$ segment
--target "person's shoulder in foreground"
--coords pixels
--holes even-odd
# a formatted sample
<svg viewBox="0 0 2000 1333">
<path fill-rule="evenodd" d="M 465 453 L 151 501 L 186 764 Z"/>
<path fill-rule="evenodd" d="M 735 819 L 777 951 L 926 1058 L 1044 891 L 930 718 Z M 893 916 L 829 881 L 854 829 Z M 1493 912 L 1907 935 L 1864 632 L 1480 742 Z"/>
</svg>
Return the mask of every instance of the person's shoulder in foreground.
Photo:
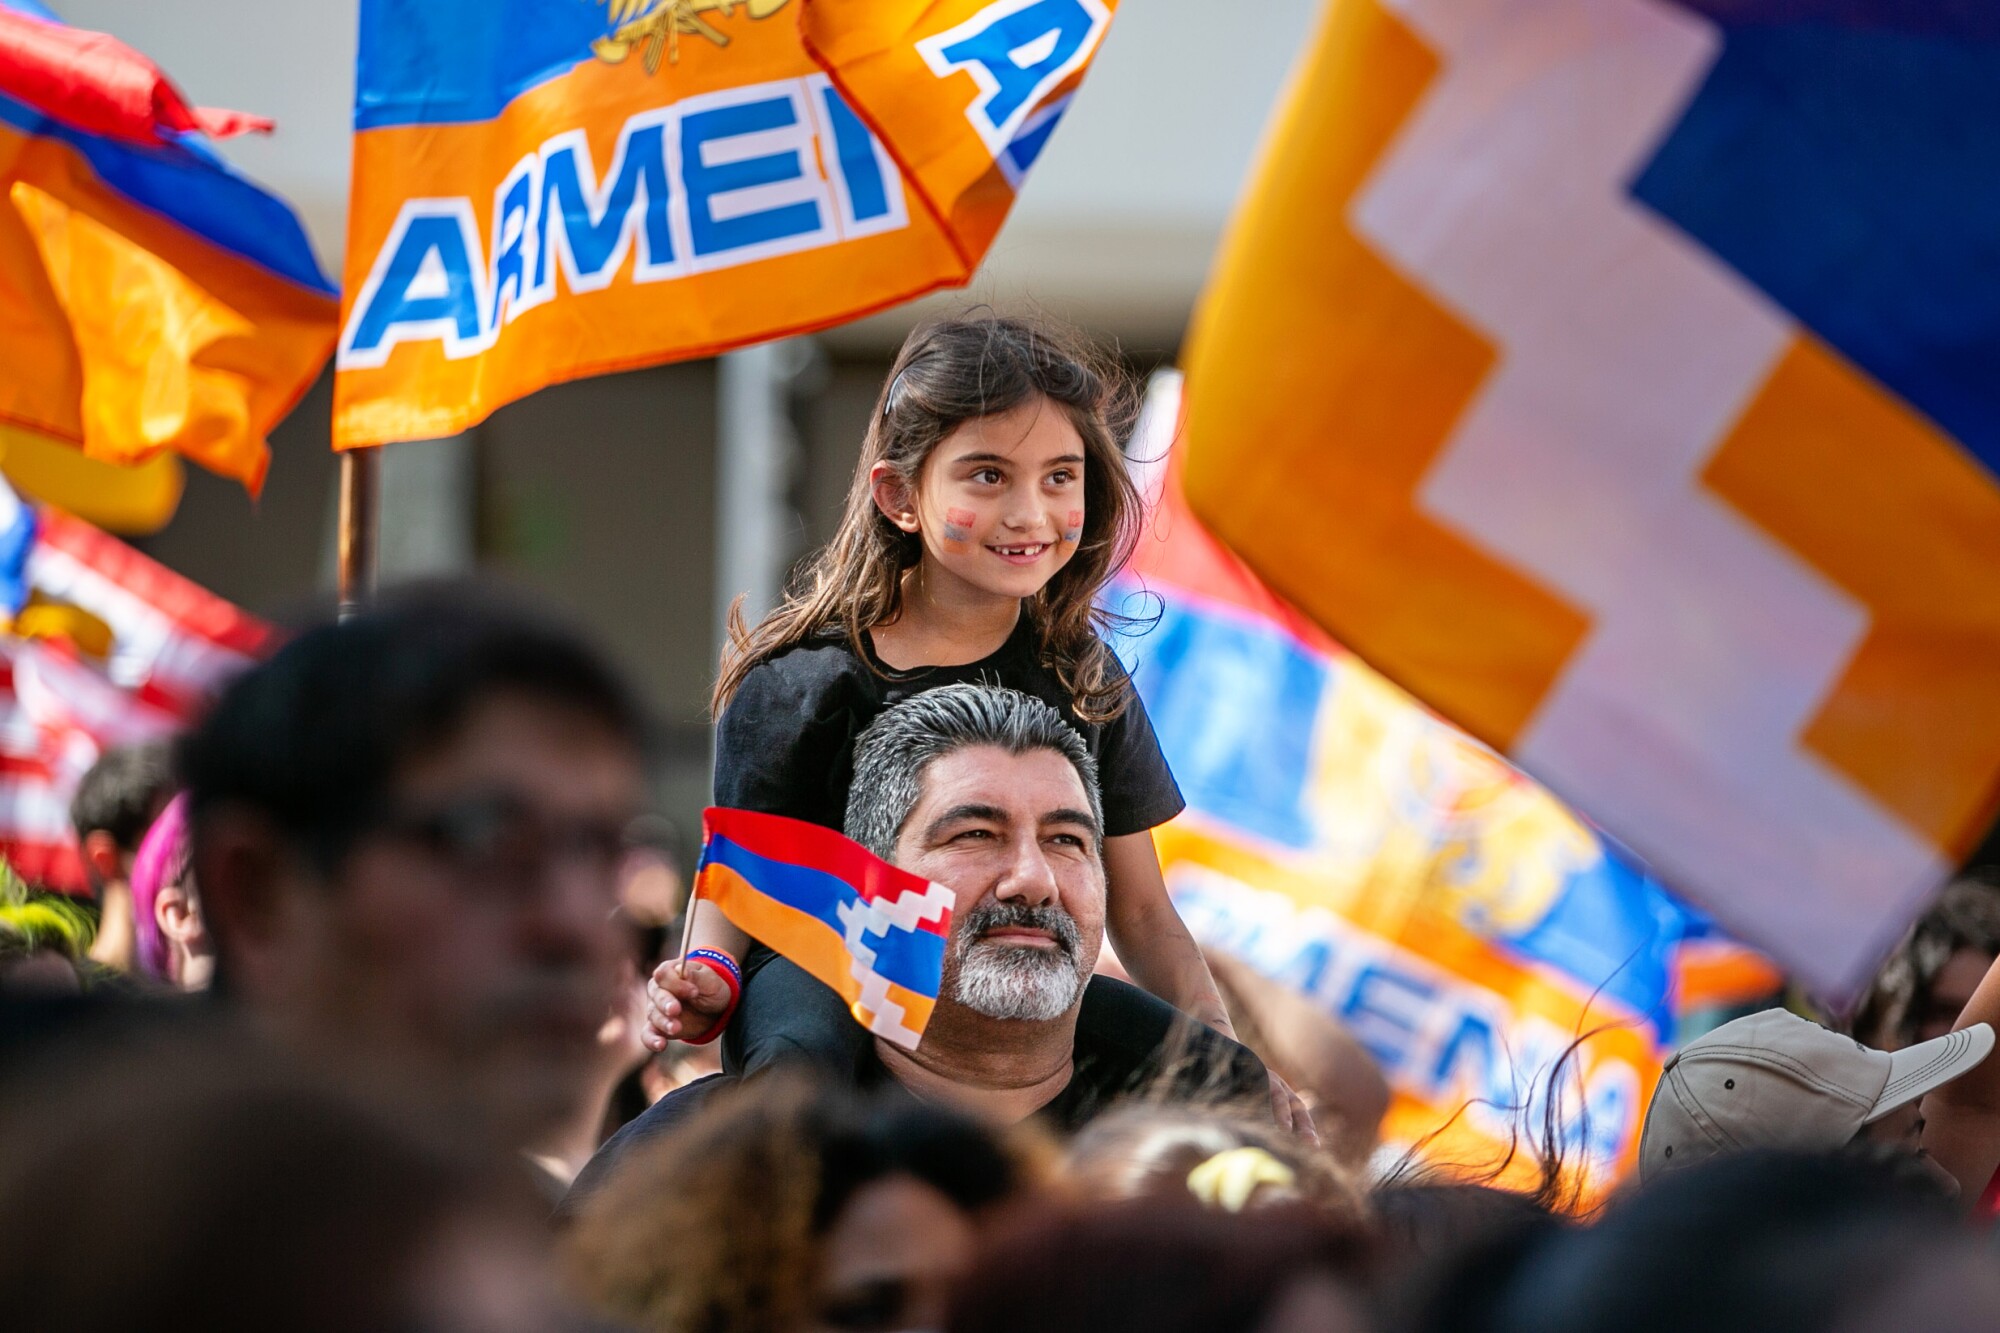
<svg viewBox="0 0 2000 1333">
<path fill-rule="evenodd" d="M 1142 989 L 1112 978 L 1092 977 L 1077 1014 L 1074 1072 L 1068 1084 L 1036 1114 L 1050 1128 L 1066 1134 L 1130 1096 L 1182 1102 L 1264 1102 L 1268 1077 L 1262 1062 L 1247 1048 L 1194 1021 Z M 667 1095 L 608 1139 L 580 1173 L 563 1207 L 566 1213 L 601 1186 L 627 1152 L 677 1128 L 741 1079 L 721 1074 L 701 1078 Z M 867 1089 L 896 1084 L 872 1053 L 858 1072 L 856 1085 Z"/>
</svg>

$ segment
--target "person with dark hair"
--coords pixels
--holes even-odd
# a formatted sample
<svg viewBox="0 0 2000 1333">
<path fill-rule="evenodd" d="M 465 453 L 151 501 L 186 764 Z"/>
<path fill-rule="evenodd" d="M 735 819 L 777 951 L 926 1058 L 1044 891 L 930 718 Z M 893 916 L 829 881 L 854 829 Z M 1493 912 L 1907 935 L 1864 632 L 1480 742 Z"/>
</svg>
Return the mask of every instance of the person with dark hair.
<svg viewBox="0 0 2000 1333">
<path fill-rule="evenodd" d="M 1368 1263 L 1371 1242 L 1365 1229 L 1305 1207 L 1234 1213 L 1151 1200 L 1051 1217 L 1027 1216 L 1015 1232 L 994 1242 L 959 1286 L 944 1328 L 949 1333 L 1256 1333 L 1359 1333 L 1368 1326 L 1356 1291 Z"/>
<path fill-rule="evenodd" d="M 1885 1329 L 1966 1330 L 1991 1328 L 2000 1305 L 2000 1274 L 1979 1238 L 1961 1227 L 1950 1198 L 1906 1157 L 1852 1150 L 1818 1153 L 1766 1150 L 1737 1153 L 1662 1178 L 1614 1206 L 1593 1226 L 1548 1231 L 1492 1286 L 1482 1309 L 1464 1309 L 1450 1328 L 1459 1333 L 1648 1333 L 1698 1329 L 1706 1333 L 1828 1333 Z"/>
<path fill-rule="evenodd" d="M 1506 1291 L 1522 1258 L 1571 1222 L 1543 1197 L 1470 1180 L 1438 1175 L 1380 1183 L 1369 1196 L 1378 1238 L 1373 1277 L 1376 1307 L 1385 1326 L 1406 1333 L 1453 1333 L 1480 1328 L 1493 1302 Z"/>
<path fill-rule="evenodd" d="M 212 1011 L 195 1021 L 134 1027 L 40 1054 L 0 1108 L 0 1287 L 8 1329 L 97 1333 L 171 1328 L 325 1330 L 462 1328 L 527 1333 L 582 1326 L 560 1298 L 548 1261 L 545 1224 L 535 1196 L 506 1164 L 431 1126 L 378 1114 L 324 1079 L 292 1067 Z"/>
<path fill-rule="evenodd" d="M 173 795 L 173 774 L 166 742 L 107 749 L 84 775 L 71 801 L 70 815 L 86 877 L 100 914 L 96 936 L 88 952 L 92 961 L 120 971 L 131 972 L 136 964 L 137 932 L 130 890 L 133 863 L 144 835 Z"/>
<path fill-rule="evenodd" d="M 1107 929 L 1135 981 L 1228 1037 L 1235 1034 L 1204 960 L 1168 896 L 1150 832 L 1185 806 L 1140 700 L 1101 631 L 1120 620 L 1099 595 L 1132 551 L 1143 510 L 1122 452 L 1134 399 L 1116 365 L 1048 322 L 980 311 L 925 322 L 909 335 L 890 370 L 861 448 L 837 534 L 803 569 L 784 601 L 752 629 L 733 621 L 712 703 L 717 721 L 715 804 L 843 827 L 860 732 L 895 703 L 953 683 L 990 682 L 1040 698 L 1082 737 L 1100 776 Z M 862 1042 L 836 996 L 714 914 L 698 920 L 693 943 L 741 962 L 742 998 L 722 1035 L 726 1068 L 749 1073 L 781 1059 L 852 1060 Z M 704 1039 L 708 1019 L 689 1012 L 683 1030 L 655 1032 L 654 1050 L 671 1038 Z M 674 960 L 656 974 L 660 988 L 707 966 Z"/>
<path fill-rule="evenodd" d="M 1365 1224 L 1369 1208 L 1356 1178 L 1325 1149 L 1280 1130 L 1267 1119 L 1230 1115 L 1212 1108 L 1140 1104 L 1112 1111 L 1081 1129 L 1065 1152 L 1063 1176 L 1070 1187 L 1088 1199 L 1106 1201 L 1158 1198 L 1173 1201 L 1192 1199 L 1233 1213 L 1255 1208 L 1309 1206 L 1357 1227 Z"/>
<path fill-rule="evenodd" d="M 1092 974 L 1104 932 L 1103 820 L 1093 757 L 1051 705 L 1016 690 L 962 683 L 925 692 L 882 713 L 858 740 L 847 813 L 847 834 L 886 860 L 956 891 L 940 992 L 921 1043 L 913 1052 L 876 1038 L 846 1067 L 820 1066 L 840 1081 L 859 1087 L 893 1086 L 999 1125 L 1034 1117 L 1056 1130 L 1075 1129 L 1125 1095 L 1146 1092 L 1170 1099 L 1251 1099 L 1262 1106 L 1268 1085 L 1262 1064 L 1249 1051 L 1128 985 Z M 721 1074 L 672 1092 L 612 1139 L 579 1177 L 573 1198 L 596 1189 L 633 1145 L 670 1130 L 734 1080 Z M 716 997 L 690 994 L 682 1004 L 720 1005 Z"/>
<path fill-rule="evenodd" d="M 901 1097 L 866 1098 L 781 1073 L 717 1099 L 679 1132 L 635 1152 L 627 1168 L 577 1214 L 565 1243 L 579 1288 L 607 1317 L 660 1333 L 788 1333 L 806 1330 L 883 1331 L 939 1327 L 950 1285 L 971 1258 L 985 1218 L 1035 1185 L 1034 1160 L 966 1118 Z"/>
<path fill-rule="evenodd" d="M 1894 955 L 1882 966 L 1851 1025 L 1856 1037 L 1872 1047 L 1893 1051 L 1949 1033 L 2000 952 L 2000 884 L 1979 878 L 1964 878 L 1947 885 L 1931 908 L 1918 920 Z"/>
<path fill-rule="evenodd" d="M 233 683 L 182 748 L 194 872 L 214 950 L 213 990 L 292 1045 L 367 1080 L 427 1090 L 463 1103 L 501 1141 L 520 1148 L 566 1125 L 602 1059 L 597 1036 L 614 1002 L 622 941 L 613 919 L 629 837 L 646 799 L 641 712 L 605 660 L 572 634 L 462 588 L 435 588 L 386 599 L 354 618 L 306 632 Z"/>
</svg>

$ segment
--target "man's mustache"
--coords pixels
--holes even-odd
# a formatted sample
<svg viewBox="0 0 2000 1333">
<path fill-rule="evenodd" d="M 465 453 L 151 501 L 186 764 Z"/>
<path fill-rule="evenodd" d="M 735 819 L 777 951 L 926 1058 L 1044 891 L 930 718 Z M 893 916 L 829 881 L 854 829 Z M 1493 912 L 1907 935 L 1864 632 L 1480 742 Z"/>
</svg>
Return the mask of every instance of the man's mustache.
<svg viewBox="0 0 2000 1333">
<path fill-rule="evenodd" d="M 1066 955 L 1074 957 L 1080 948 L 1080 932 L 1074 920 L 1067 912 L 1051 907 L 1037 907 L 1021 904 L 994 903 L 973 908 L 962 915 L 962 950 L 972 948 L 985 934 L 998 929 L 1037 929 L 1049 934 Z"/>
</svg>

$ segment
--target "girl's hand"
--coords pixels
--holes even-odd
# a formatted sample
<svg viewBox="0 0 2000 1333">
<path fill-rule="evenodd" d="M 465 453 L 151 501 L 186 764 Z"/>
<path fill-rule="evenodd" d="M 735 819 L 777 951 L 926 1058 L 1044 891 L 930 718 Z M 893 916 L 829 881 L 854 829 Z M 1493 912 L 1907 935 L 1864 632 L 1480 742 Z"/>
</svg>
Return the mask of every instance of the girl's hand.
<svg viewBox="0 0 2000 1333">
<path fill-rule="evenodd" d="M 723 978 L 707 963 L 697 958 L 691 965 L 672 959 L 659 964 L 646 986 L 647 1007 L 645 1029 L 640 1040 L 650 1051 L 664 1051 L 670 1040 L 698 1042 L 706 1038 L 731 1007 L 732 991 Z"/>
<path fill-rule="evenodd" d="M 1279 1127 L 1314 1145 L 1319 1145 L 1320 1139 L 1310 1113 L 1304 1102 L 1282 1077 L 1275 1072 L 1269 1072 L 1273 1116 Z"/>
</svg>

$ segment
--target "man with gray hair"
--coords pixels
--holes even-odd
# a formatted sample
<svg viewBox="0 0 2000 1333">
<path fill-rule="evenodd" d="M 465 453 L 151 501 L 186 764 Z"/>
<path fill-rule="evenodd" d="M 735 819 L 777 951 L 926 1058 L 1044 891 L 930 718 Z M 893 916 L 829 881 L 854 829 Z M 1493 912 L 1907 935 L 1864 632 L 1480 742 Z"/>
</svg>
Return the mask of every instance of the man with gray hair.
<svg viewBox="0 0 2000 1333">
<path fill-rule="evenodd" d="M 857 739 L 845 832 L 900 868 L 951 887 L 957 894 L 939 999 L 919 1048 L 911 1052 L 879 1039 L 851 1075 L 861 1087 L 896 1083 L 922 1098 L 1002 1125 L 1036 1116 L 1060 1130 L 1074 1129 L 1124 1093 L 1145 1089 L 1188 1098 L 1205 1095 L 1263 1102 L 1268 1076 L 1250 1052 L 1130 985 L 1093 975 L 1104 931 L 1103 819 L 1094 763 L 1082 740 L 1049 705 L 1024 693 L 996 687 L 957 683 L 927 691 L 885 710 Z M 734 1079 L 716 1074 L 669 1095 L 613 1138 L 578 1179 L 578 1192 L 594 1190 L 624 1151 L 678 1123 Z M 721 1003 L 698 995 L 691 981 L 678 998 L 692 1012 Z"/>
<path fill-rule="evenodd" d="M 1087 951 L 1076 918 L 1058 902 L 1030 901 L 1031 893 L 959 904 L 962 929 L 955 932 L 947 951 L 947 983 L 956 1002 L 989 1018 L 1047 1021 L 1059 1018 L 1076 1003 L 1096 963 L 1102 923 L 1101 805 L 1096 766 L 1081 737 L 1044 702 L 1012 690 L 963 685 L 927 692 L 884 714 L 858 742 L 845 827 L 846 834 L 885 860 L 896 861 L 899 841 L 930 784 L 960 776 L 959 769 L 979 764 L 979 748 L 995 749 L 1057 778 L 1050 799 L 1079 786 L 1086 800 L 1043 812 L 1042 821 L 1067 830 L 1061 835 L 1086 844 L 1089 855 L 1057 859 L 1059 868 L 1075 872 L 1087 865 L 1098 881 L 1094 900 L 1100 932 Z M 931 773 L 934 763 L 954 758 L 938 776 Z M 1001 812 L 982 808 L 978 813 L 988 821 Z M 1072 883 L 1071 902 L 1083 896 Z M 965 806 L 947 813 L 968 817 Z"/>
</svg>

